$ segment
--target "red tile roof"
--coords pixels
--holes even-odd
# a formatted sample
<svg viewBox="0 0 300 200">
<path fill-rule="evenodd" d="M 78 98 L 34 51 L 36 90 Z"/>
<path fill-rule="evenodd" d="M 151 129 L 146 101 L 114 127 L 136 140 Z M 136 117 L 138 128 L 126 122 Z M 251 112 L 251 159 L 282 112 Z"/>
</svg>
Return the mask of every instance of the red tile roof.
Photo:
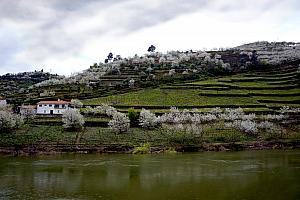
<svg viewBox="0 0 300 200">
<path fill-rule="evenodd" d="M 35 105 L 23 105 L 18 107 L 22 108 L 20 109 L 35 109 L 38 107 Z"/>
<path fill-rule="evenodd" d="M 70 104 L 70 102 L 68 101 L 58 100 L 60 101 L 41 101 L 36 104 Z"/>
</svg>

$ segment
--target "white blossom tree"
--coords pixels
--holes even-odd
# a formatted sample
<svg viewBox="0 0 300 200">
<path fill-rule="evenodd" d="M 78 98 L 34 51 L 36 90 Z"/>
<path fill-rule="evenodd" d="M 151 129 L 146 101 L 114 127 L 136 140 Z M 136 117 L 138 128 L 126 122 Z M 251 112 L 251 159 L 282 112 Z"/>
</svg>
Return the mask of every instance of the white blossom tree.
<svg viewBox="0 0 300 200">
<path fill-rule="evenodd" d="M 134 88 L 135 84 L 135 80 L 134 79 L 130 79 L 128 85 L 129 83 L 129 88 Z"/>
<path fill-rule="evenodd" d="M 81 129 L 83 127 L 84 123 L 85 123 L 84 118 L 80 113 L 79 110 L 75 109 L 69 109 L 64 112 L 62 117 L 63 127 L 67 129 L 74 129 L 72 130 Z"/>
<path fill-rule="evenodd" d="M 113 115 L 113 117 L 109 122 L 108 124 L 110 128 L 118 133 L 127 132 L 130 126 L 130 121 L 128 117 L 123 113 L 117 112 L 116 111 Z"/>
<path fill-rule="evenodd" d="M 23 117 L 19 115 L 17 115 L 7 111 L 0 111 L 0 131 L 10 131 L 17 128 L 20 128 L 21 124 L 22 126 L 24 122 L 23 120 Z"/>
<path fill-rule="evenodd" d="M 143 108 L 141 112 L 140 111 L 139 121 L 140 123 L 139 124 L 144 128 L 149 128 L 147 129 L 153 128 L 159 125 L 159 118 L 155 116 L 155 114 L 150 112 L 150 111 Z"/>
<path fill-rule="evenodd" d="M 31 120 L 36 116 L 36 108 L 34 106 L 28 105 L 30 106 L 21 106 L 20 108 L 20 112 L 21 116 L 23 116 L 26 122 L 27 122 Z"/>
<path fill-rule="evenodd" d="M 72 99 L 71 101 L 71 105 L 72 105 L 76 108 L 82 108 L 83 104 L 80 100 L 76 99 Z"/>
<path fill-rule="evenodd" d="M 236 120 L 232 122 L 229 122 L 225 123 L 225 127 L 230 128 L 234 128 L 239 130 L 248 134 L 255 135 L 257 134 L 258 130 L 257 125 L 255 121 L 247 120 Z"/>
<path fill-rule="evenodd" d="M 100 108 L 101 109 L 103 110 L 105 114 L 107 114 L 109 117 L 113 116 L 116 112 L 117 114 L 117 109 L 113 107 L 106 104 L 102 104 Z"/>
<path fill-rule="evenodd" d="M 169 70 L 169 74 L 168 72 L 169 76 L 172 76 L 176 74 L 176 73 L 175 69 L 173 69 Z"/>
</svg>

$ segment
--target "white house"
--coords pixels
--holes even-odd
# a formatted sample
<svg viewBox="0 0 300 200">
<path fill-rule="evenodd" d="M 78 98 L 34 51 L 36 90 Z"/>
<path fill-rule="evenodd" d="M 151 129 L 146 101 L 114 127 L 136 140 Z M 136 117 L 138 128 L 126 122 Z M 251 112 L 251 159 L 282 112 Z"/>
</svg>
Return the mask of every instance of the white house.
<svg viewBox="0 0 300 200">
<path fill-rule="evenodd" d="M 0 96 L 0 107 L 8 105 L 7 104 L 7 103 L 6 99 Z"/>
<path fill-rule="evenodd" d="M 41 101 L 37 103 L 37 114 L 48 115 L 59 115 L 63 114 L 65 110 L 70 108 L 70 104 L 71 102 L 60 100 L 56 100 L 58 101 Z"/>
</svg>

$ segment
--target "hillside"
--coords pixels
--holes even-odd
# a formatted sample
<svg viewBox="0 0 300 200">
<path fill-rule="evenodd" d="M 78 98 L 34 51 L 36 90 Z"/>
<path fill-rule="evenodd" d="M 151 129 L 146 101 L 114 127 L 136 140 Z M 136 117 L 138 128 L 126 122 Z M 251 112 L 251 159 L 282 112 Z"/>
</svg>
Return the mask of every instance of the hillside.
<svg viewBox="0 0 300 200">
<path fill-rule="evenodd" d="M 4 96 L 8 98 L 15 94 L 16 93 L 24 93 L 28 88 L 33 86 L 35 84 L 51 79 L 60 77 L 60 76 L 41 71 L 35 71 L 33 72 L 22 72 L 15 74 L 10 74 L 10 73 L 0 76 L 0 96 Z M 13 100 L 15 99 L 10 99 Z"/>
<path fill-rule="evenodd" d="M 33 102 L 46 98 L 51 99 L 62 98 L 80 98 L 84 104 L 83 113 L 90 107 L 96 107 L 105 104 L 111 105 L 116 108 L 121 112 L 127 113 L 129 108 L 135 108 L 138 112 L 143 108 L 148 109 L 154 113 L 161 115 L 169 111 L 170 107 L 176 107 L 181 110 L 188 109 L 197 109 L 202 112 L 207 112 L 216 107 L 225 108 L 243 108 L 245 113 L 266 114 L 279 114 L 282 107 L 287 106 L 296 108 L 300 107 L 299 66 L 300 60 L 293 59 L 287 63 L 285 55 L 282 64 L 263 64 L 259 63 L 260 50 L 256 50 L 258 59 L 256 65 L 251 63 L 254 42 L 248 49 L 249 55 L 245 56 L 245 47 L 243 51 L 235 50 L 230 50 L 219 52 L 194 53 L 188 52 L 187 55 L 196 54 L 203 56 L 198 61 L 189 59 L 184 61 L 182 65 L 176 66 L 172 63 L 147 63 L 142 57 L 139 62 L 132 60 L 127 60 L 127 64 L 122 64 L 117 74 L 112 73 L 110 67 L 105 74 L 104 68 L 92 66 L 89 70 L 63 81 L 67 83 L 43 85 L 50 82 L 48 81 L 44 82 L 31 90 L 31 95 Z M 230 63 L 230 70 L 218 71 L 216 67 L 207 62 L 201 63 L 208 55 L 215 58 L 217 54 L 222 58 L 222 62 Z M 91 116 L 86 119 L 87 124 L 94 125 L 106 126 L 110 119 L 106 117 L 95 117 Z M 78 81 L 85 77 L 87 81 L 89 79 L 83 75 L 90 75 L 101 71 L 98 82 L 89 82 L 88 86 L 82 81 Z M 46 124 L 50 122 L 54 124 L 61 123 L 61 119 L 50 119 L 37 118 L 35 124 Z M 45 97 L 39 95 L 45 91 L 53 91 L 52 96 Z M 134 86 L 130 87 L 129 84 L 129 80 L 135 80 Z M 272 62 L 273 54 L 269 54 L 268 61 Z M 145 74 L 151 66 L 151 73 Z M 102 65 L 107 67 L 115 64 L 104 65 Z M 71 84 L 76 80 L 78 84 Z M 198 69 L 196 73 L 192 71 Z M 274 52 L 272 48 L 270 52 Z M 136 70 L 136 66 L 140 67 Z"/>
<path fill-rule="evenodd" d="M 24 91 L 19 92 L 12 97 L 16 104 L 27 103 L 33 103 L 45 98 L 52 99 L 70 99 L 74 98 L 85 99 L 108 95 L 117 93 L 121 93 L 142 88 L 157 86 L 166 83 L 180 82 L 192 80 L 198 80 L 199 78 L 221 74 L 228 74 L 241 72 L 246 70 L 252 66 L 248 55 L 242 54 L 237 50 L 227 50 L 229 51 L 215 52 L 189 51 L 185 52 L 173 51 L 164 54 L 152 52 L 143 56 L 137 56 L 126 58 L 115 57 L 110 63 L 96 63 L 86 70 L 71 77 L 56 77 L 36 84 Z"/>
<path fill-rule="evenodd" d="M 48 151 L 52 149 L 56 151 L 96 151 L 100 152 L 123 151 L 127 152 L 142 144 L 149 144 L 161 151 L 170 148 L 174 148 L 178 151 L 184 151 L 192 146 L 197 150 L 221 150 L 225 148 L 223 142 L 228 149 L 243 148 L 277 148 L 290 146 L 294 147 L 298 145 L 299 136 L 300 80 L 300 57 L 298 46 L 289 43 L 271 44 L 274 48 L 269 48 L 269 53 L 260 49 L 264 42 L 251 44 L 234 49 L 221 51 L 199 52 L 188 51 L 184 52 L 152 53 L 142 56 L 135 56 L 131 58 L 119 58 L 105 64 L 95 64 L 83 72 L 70 77 L 56 77 L 35 84 L 25 90 L 12 94 L 10 98 L 15 105 L 28 104 L 34 104 L 38 101 L 43 100 L 60 99 L 69 100 L 77 98 L 82 101 L 83 107 L 79 110 L 85 122 L 83 128 L 75 132 L 67 130 L 62 127 L 63 121 L 61 116 L 38 115 L 28 121 L 25 127 L 16 131 L 16 134 L 4 134 L 0 141 L 0 145 L 9 147 L 21 144 L 27 148 L 23 151 L 30 151 L 29 146 L 34 146 L 36 151 Z M 122 134 L 116 134 L 115 130 L 108 126 L 113 121 L 115 116 L 128 117 L 130 112 L 136 114 L 134 119 L 128 119 L 128 129 Z M 154 120 L 158 120 L 159 126 L 150 128 L 144 127 L 136 117 L 141 115 L 141 111 L 146 112 Z M 292 56 L 287 57 L 285 52 L 293 52 Z M 286 49 L 276 51 L 284 45 Z M 237 147 L 235 142 L 241 142 Z"/>
<path fill-rule="evenodd" d="M 22 85 L 17 92 L 12 93 L 10 88 L 9 96 L 15 104 L 32 103 L 46 99 L 64 99 L 69 100 L 75 98 L 82 99 L 86 106 L 99 105 L 104 102 L 125 109 L 130 107 L 145 108 L 151 107 L 158 112 L 162 109 L 168 109 L 172 106 L 196 108 L 215 107 L 243 107 L 248 109 L 264 111 L 271 111 L 285 105 L 289 105 L 293 107 L 299 107 L 299 73 L 300 45 L 296 43 L 279 43 L 258 42 L 220 51 L 188 51 L 184 52 L 172 51 L 166 53 L 152 52 L 146 55 L 123 58 L 117 56 L 106 63 L 96 63 L 86 70 L 71 77 L 54 76 L 49 74 L 24 74 L 22 79 L 13 79 L 10 87 L 15 84 Z M 3 89 L 0 95 L 8 96 Z"/>
<path fill-rule="evenodd" d="M 214 78 L 208 78 L 204 80 L 195 81 L 178 84 L 169 84 L 153 89 L 145 89 L 138 91 L 124 94 L 84 100 L 84 105 L 95 106 L 104 103 L 111 105 L 121 110 L 125 110 L 131 107 L 139 109 L 144 108 L 150 109 L 157 113 L 162 113 L 169 109 L 172 105 L 182 109 L 187 108 L 200 108 L 198 109 L 219 107 L 224 108 L 236 108 L 240 107 L 245 108 L 245 111 L 255 113 L 273 113 L 277 111 L 283 106 L 300 107 L 300 98 L 299 75 L 297 73 L 298 63 L 281 66 L 274 68 L 228 76 L 221 76 Z"/>
</svg>

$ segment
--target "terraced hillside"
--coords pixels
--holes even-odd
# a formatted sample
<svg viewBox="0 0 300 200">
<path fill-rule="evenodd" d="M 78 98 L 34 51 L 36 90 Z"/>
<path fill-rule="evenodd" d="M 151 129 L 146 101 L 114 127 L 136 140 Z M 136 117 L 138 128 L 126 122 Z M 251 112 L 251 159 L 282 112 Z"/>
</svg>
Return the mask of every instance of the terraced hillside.
<svg viewBox="0 0 300 200">
<path fill-rule="evenodd" d="M 230 76 L 217 77 L 213 78 L 185 83 L 164 85 L 154 89 L 145 89 L 124 94 L 83 100 L 85 106 L 96 106 L 105 103 L 112 105 L 122 111 L 127 111 L 127 109 L 133 107 L 137 109 L 145 108 L 150 109 L 156 113 L 166 112 L 172 105 L 182 109 L 187 108 L 198 108 L 204 111 L 208 108 L 218 107 L 225 108 L 233 108 L 240 107 L 244 108 L 245 112 L 260 113 L 272 113 L 276 112 L 283 106 L 300 107 L 300 89 L 299 74 L 297 71 L 299 62 L 287 65 L 267 68 L 263 70 L 258 70 L 247 73 Z"/>
<path fill-rule="evenodd" d="M 8 98 L 10 100 L 14 100 L 14 98 L 9 98 L 13 95 L 17 93 L 26 93 L 25 91 L 31 86 L 37 83 L 54 78 L 58 78 L 59 76 L 60 75 L 51 74 L 47 72 L 39 71 L 35 71 L 33 72 L 23 72 L 15 74 L 7 74 L 0 76 L 0 96 L 4 96 Z M 25 97 L 26 99 L 26 95 L 24 95 Z"/>
</svg>

